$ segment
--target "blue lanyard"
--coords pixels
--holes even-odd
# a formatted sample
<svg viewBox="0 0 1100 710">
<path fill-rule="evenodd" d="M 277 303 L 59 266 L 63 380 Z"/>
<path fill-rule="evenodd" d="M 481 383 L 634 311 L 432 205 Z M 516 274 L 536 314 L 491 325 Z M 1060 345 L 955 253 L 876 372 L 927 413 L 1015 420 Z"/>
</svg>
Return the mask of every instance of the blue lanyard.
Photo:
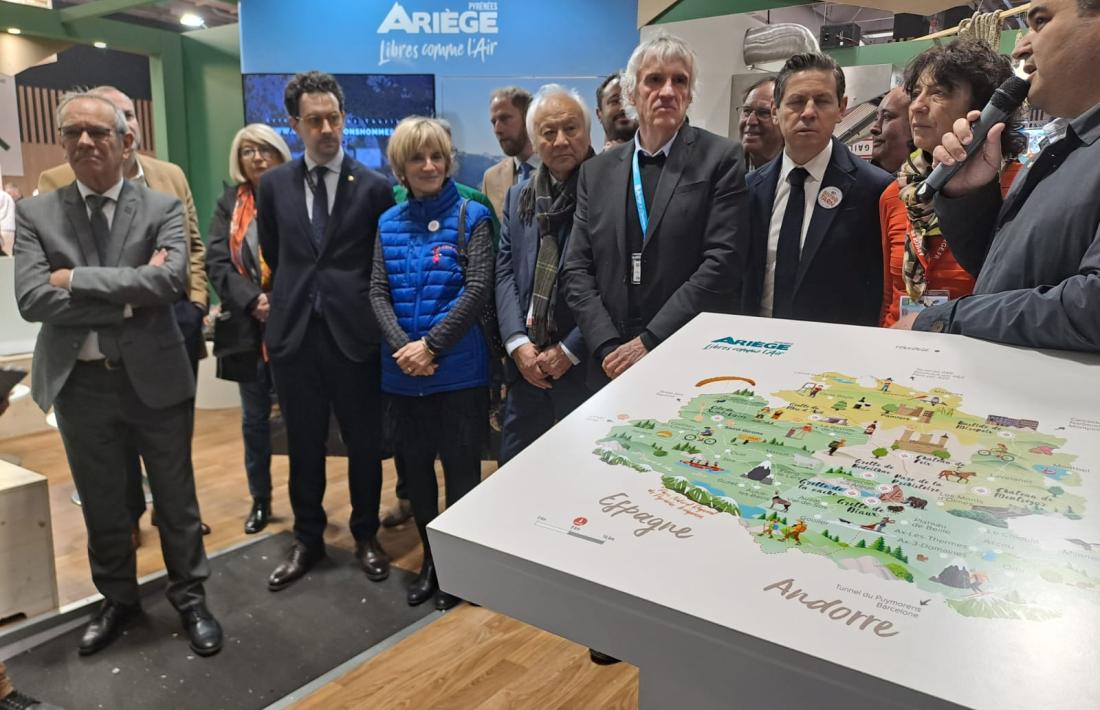
<svg viewBox="0 0 1100 710">
<path fill-rule="evenodd" d="M 645 202 L 640 173 L 638 155 L 639 151 L 636 149 L 633 154 L 632 167 L 633 189 L 643 240 L 645 240 L 649 220 L 648 211 Z"/>
</svg>

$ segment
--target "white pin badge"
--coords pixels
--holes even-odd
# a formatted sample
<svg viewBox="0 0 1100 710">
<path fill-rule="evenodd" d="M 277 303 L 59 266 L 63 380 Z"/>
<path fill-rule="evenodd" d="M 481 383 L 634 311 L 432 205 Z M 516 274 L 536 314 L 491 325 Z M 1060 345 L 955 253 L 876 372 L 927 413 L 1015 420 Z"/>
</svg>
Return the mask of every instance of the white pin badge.
<svg viewBox="0 0 1100 710">
<path fill-rule="evenodd" d="M 430 232 L 438 232 L 441 226 L 439 221 L 435 220 L 431 220 L 427 225 Z"/>
<path fill-rule="evenodd" d="M 839 188 L 830 186 L 822 189 L 819 193 L 817 201 L 820 206 L 826 209 L 833 209 L 839 205 L 843 199 L 843 193 Z"/>
</svg>

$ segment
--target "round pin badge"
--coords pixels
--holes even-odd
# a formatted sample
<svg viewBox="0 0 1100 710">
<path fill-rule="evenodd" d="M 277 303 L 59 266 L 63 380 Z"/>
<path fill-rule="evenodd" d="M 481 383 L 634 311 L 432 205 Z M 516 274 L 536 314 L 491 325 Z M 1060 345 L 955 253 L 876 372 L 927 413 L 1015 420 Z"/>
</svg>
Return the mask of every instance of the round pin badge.
<svg viewBox="0 0 1100 710">
<path fill-rule="evenodd" d="M 429 232 L 438 232 L 441 226 L 439 220 L 432 220 L 427 224 Z"/>
<path fill-rule="evenodd" d="M 841 190 L 835 187 L 830 186 L 822 189 L 819 193 L 817 202 L 822 207 L 826 209 L 832 209 L 838 206 L 843 201 L 843 194 Z"/>
</svg>

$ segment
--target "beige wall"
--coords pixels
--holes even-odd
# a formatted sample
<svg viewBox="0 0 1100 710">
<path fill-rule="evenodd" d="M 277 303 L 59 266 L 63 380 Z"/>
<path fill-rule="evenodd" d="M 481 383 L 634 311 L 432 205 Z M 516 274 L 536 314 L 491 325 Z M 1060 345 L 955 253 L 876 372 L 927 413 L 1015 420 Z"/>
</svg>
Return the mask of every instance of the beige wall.
<svg viewBox="0 0 1100 710">
<path fill-rule="evenodd" d="M 727 135 L 730 123 L 731 89 L 732 75 L 749 72 L 742 58 L 743 37 L 747 30 L 764 24 L 746 15 L 731 15 L 649 26 L 640 30 L 643 41 L 662 31 L 680 37 L 689 43 L 697 55 L 700 88 L 689 111 L 692 124 L 721 135 Z"/>
</svg>

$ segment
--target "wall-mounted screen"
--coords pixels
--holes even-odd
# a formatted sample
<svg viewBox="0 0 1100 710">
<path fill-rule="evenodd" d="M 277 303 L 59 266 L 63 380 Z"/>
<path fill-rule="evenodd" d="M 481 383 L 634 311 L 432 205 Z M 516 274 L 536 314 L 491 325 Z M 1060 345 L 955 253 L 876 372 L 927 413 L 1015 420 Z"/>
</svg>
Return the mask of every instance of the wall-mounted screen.
<svg viewBox="0 0 1100 710">
<path fill-rule="evenodd" d="M 346 120 L 344 130 L 344 151 L 367 166 L 389 176 L 390 172 L 386 157 L 386 146 L 396 124 L 403 118 L 410 115 L 435 116 L 435 77 L 431 74 L 342 74 L 336 76 L 345 96 Z M 284 103 L 284 89 L 293 74 L 245 74 L 243 78 L 246 123 L 266 123 L 276 130 L 287 142 L 295 158 L 300 157 L 304 150 L 302 142 L 290 126 Z"/>
</svg>

